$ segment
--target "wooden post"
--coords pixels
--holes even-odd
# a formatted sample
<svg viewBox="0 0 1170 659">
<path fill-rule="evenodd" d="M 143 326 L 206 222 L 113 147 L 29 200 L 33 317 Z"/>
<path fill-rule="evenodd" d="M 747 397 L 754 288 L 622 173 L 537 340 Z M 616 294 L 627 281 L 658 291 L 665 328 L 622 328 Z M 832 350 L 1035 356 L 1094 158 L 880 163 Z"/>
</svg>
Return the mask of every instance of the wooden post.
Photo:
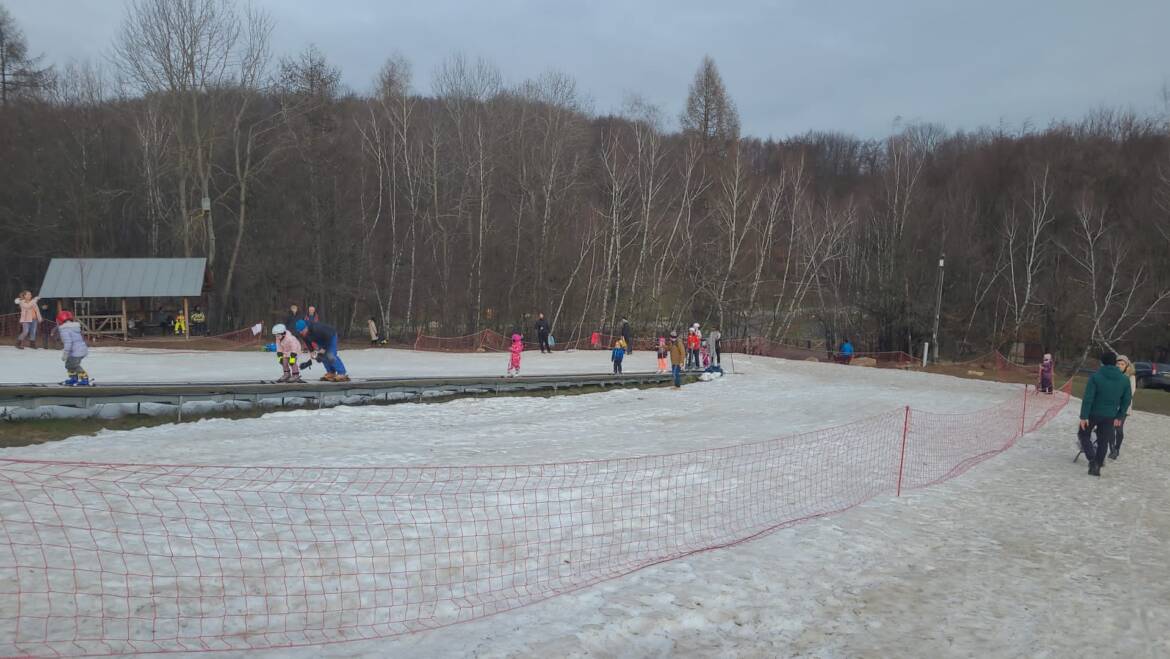
<svg viewBox="0 0 1170 659">
<path fill-rule="evenodd" d="M 126 299 L 122 297 L 121 302 L 122 311 L 123 331 L 123 338 L 124 342 L 128 342 L 128 321 L 127 306 Z"/>
<path fill-rule="evenodd" d="M 189 340 L 190 336 L 190 316 L 189 311 L 188 300 L 185 296 L 182 300 L 183 304 L 184 326 L 184 333 L 185 339 Z"/>
</svg>

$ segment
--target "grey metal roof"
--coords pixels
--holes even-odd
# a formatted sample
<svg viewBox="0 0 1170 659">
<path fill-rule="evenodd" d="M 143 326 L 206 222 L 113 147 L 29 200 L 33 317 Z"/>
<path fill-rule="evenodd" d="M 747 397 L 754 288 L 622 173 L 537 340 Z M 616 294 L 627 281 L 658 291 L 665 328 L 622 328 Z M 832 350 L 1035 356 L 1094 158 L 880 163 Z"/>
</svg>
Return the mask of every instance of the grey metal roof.
<svg viewBox="0 0 1170 659">
<path fill-rule="evenodd" d="M 197 297 L 202 294 L 206 258 L 173 258 L 83 259 L 53 258 L 50 263 L 38 295 L 45 298 Z"/>
</svg>

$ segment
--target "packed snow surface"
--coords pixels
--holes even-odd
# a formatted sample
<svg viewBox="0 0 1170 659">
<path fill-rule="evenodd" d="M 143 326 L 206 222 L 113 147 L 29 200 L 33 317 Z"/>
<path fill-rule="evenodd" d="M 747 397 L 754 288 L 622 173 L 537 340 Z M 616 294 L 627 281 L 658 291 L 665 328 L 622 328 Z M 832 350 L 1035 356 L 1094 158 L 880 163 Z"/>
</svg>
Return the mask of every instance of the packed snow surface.
<svg viewBox="0 0 1170 659">
<path fill-rule="evenodd" d="M 1076 400 L 1053 422 L 1020 440 L 1014 448 L 943 484 L 896 497 L 881 497 L 851 510 L 784 529 L 748 543 L 680 559 L 527 607 L 451 627 L 380 640 L 252 653 L 256 656 L 614 656 L 924 656 L 1170 657 L 1170 444 L 1167 418 L 1139 412 L 1129 419 L 1121 460 L 1108 463 L 1100 480 L 1086 476 L 1084 459 L 1073 465 Z M 964 380 L 936 375 L 736 356 L 734 375 L 682 388 L 614 391 L 582 396 L 490 399 L 281 412 L 246 420 L 217 419 L 117 432 L 1 451 L 1 457 L 87 461 L 323 466 L 534 463 L 644 455 L 739 444 L 845 423 L 907 405 L 930 411 L 972 411 L 1021 395 L 1020 386 Z M 85 364 L 101 381 L 230 380 L 269 377 L 277 367 L 271 354 L 181 354 L 101 349 Z M 367 349 L 342 354 L 355 376 L 498 375 L 506 368 L 506 356 L 430 354 Z M 544 355 L 525 353 L 524 373 L 607 373 L 610 364 L 604 351 Z M 61 369 L 55 352 L 8 352 L 2 375 L 7 382 L 52 381 Z M 652 355 L 635 352 L 627 370 L 653 370 Z"/>
</svg>

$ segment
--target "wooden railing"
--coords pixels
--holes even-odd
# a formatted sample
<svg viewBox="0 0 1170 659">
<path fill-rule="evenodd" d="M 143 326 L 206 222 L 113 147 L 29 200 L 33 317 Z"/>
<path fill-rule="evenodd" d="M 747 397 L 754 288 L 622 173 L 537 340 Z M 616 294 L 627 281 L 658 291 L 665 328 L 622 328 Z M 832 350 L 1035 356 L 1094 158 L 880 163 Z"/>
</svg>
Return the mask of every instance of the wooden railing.
<svg viewBox="0 0 1170 659">
<path fill-rule="evenodd" d="M 109 336 L 125 339 L 127 335 L 124 316 L 119 315 L 90 315 L 78 316 L 77 319 L 86 335 L 92 337 L 100 337 Z"/>
</svg>

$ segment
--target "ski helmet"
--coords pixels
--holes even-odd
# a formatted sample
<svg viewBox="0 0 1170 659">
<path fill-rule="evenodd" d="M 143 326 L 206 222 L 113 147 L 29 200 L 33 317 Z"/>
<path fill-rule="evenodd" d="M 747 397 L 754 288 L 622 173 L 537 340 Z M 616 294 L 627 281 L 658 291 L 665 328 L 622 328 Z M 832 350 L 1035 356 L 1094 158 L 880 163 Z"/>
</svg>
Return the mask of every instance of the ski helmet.
<svg viewBox="0 0 1170 659">
<path fill-rule="evenodd" d="M 276 324 L 272 329 L 272 333 L 275 335 L 283 334 L 287 332 L 287 327 L 283 324 Z"/>
<path fill-rule="evenodd" d="M 295 322 L 295 328 L 298 333 L 302 333 L 307 329 L 307 325 L 306 320 L 300 319 Z"/>
<path fill-rule="evenodd" d="M 56 323 L 60 325 L 66 322 L 71 321 L 74 319 L 73 313 L 67 310 L 62 310 L 57 314 L 56 319 Z"/>
</svg>

